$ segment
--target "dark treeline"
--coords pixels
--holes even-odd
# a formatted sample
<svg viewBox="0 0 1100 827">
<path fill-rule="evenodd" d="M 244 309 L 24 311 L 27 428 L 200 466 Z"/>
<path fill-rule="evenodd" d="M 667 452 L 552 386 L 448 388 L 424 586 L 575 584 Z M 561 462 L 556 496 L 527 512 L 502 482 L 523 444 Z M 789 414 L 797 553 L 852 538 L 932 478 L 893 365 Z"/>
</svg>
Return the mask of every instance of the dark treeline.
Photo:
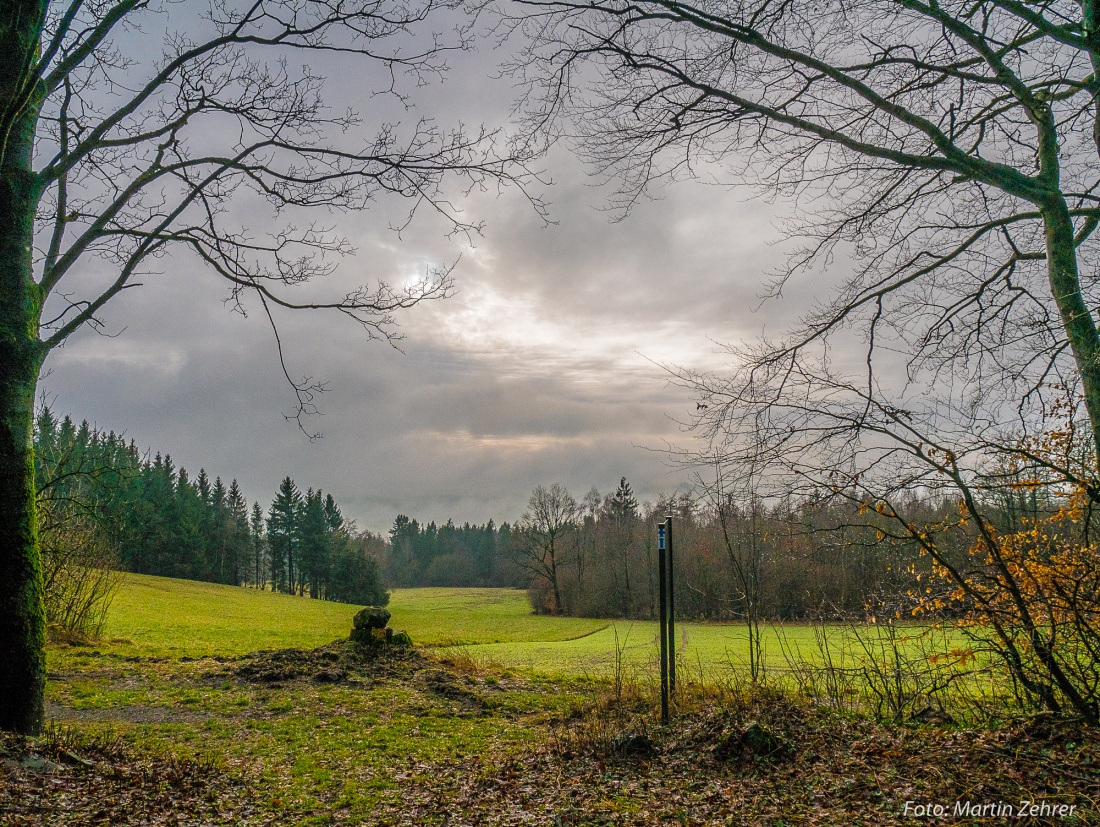
<svg viewBox="0 0 1100 827">
<path fill-rule="evenodd" d="M 397 517 L 380 552 L 387 583 L 402 587 L 432 586 L 443 587 L 489 586 L 526 588 L 536 613 L 653 619 L 657 612 L 656 521 L 673 514 L 677 573 L 677 614 L 685 619 L 736 620 L 751 616 L 776 619 L 863 617 L 872 612 L 912 613 L 926 587 L 930 564 L 912 544 L 882 541 L 873 507 L 860 510 L 842 502 L 765 505 L 759 498 L 750 505 L 727 498 L 719 507 L 708 503 L 705 496 L 682 494 L 664 497 L 653 503 L 639 503 L 624 478 L 614 492 L 603 495 L 594 487 L 579 501 L 561 485 L 537 486 L 521 519 L 516 524 L 423 524 L 403 514 Z M 929 523 L 943 518 L 945 506 L 928 504 L 922 508 Z"/>
<path fill-rule="evenodd" d="M 267 508 L 247 501 L 235 479 L 228 484 L 201 471 L 193 477 L 167 455 L 149 456 L 117 435 L 57 417 L 43 407 L 37 421 L 36 468 L 40 489 L 40 523 L 57 535 L 54 545 L 94 530 L 126 571 L 253 587 L 352 603 L 384 604 L 389 598 L 385 587 L 525 587 L 537 613 L 634 618 L 655 618 L 657 605 L 656 522 L 667 514 L 674 515 L 678 615 L 686 619 L 730 620 L 859 616 L 882 611 L 906 616 L 928 596 L 930 565 L 911 541 L 885 542 L 872 504 L 854 505 L 843 500 L 793 503 L 678 494 L 639 504 L 625 478 L 606 496 L 593 487 L 580 501 L 560 485 L 536 487 L 520 520 L 514 524 L 423 524 L 403 514 L 396 518 L 387 537 L 355 529 L 332 497 L 319 490 L 301 490 L 288 475 Z M 915 509 L 929 525 L 948 519 L 955 505 L 914 500 Z M 1037 508 L 1033 502 L 1006 505 L 1006 513 Z M 960 555 L 968 537 L 959 532 Z"/>
<path fill-rule="evenodd" d="M 451 520 L 439 527 L 433 522 L 423 525 L 405 515 L 398 515 L 390 531 L 384 567 L 388 581 L 396 586 L 477 587 L 525 587 L 529 579 L 512 555 L 512 528 L 506 521 L 497 527 L 491 519 L 485 524 L 455 526 Z"/>
<path fill-rule="evenodd" d="M 91 428 L 86 421 L 77 426 L 68 416 L 60 420 L 45 406 L 37 417 L 35 439 L 36 474 L 40 493 L 40 511 L 50 515 L 49 525 L 90 524 L 113 549 L 120 567 L 127 571 L 235 585 L 246 585 L 323 599 L 383 605 L 388 599 L 378 564 L 387 545 L 382 537 L 357 531 L 354 523 L 344 518 L 334 498 L 318 490 L 300 491 L 290 476 L 284 479 L 267 512 L 257 501 L 249 504 L 235 479 L 227 486 L 219 476 L 212 481 L 203 469 L 194 477 L 160 452 L 151 459 L 115 433 Z"/>
</svg>

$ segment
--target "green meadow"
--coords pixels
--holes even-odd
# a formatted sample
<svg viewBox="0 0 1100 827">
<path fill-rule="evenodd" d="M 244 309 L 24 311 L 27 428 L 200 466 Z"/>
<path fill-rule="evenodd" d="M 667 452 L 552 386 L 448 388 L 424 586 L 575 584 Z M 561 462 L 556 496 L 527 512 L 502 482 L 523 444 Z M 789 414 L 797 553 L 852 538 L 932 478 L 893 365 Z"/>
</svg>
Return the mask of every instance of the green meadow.
<svg viewBox="0 0 1100 827">
<path fill-rule="evenodd" d="M 145 654 L 187 656 L 237 655 L 265 649 L 316 647 L 348 636 L 357 606 L 234 587 L 168 578 L 127 574 L 109 611 L 103 635 L 115 645 L 142 650 Z M 551 644 L 581 638 L 609 627 L 606 620 L 538 617 L 531 614 L 523 592 L 498 589 L 425 589 L 395 590 L 388 607 L 392 614 L 391 627 L 408 630 L 417 644 L 431 647 L 509 644 Z"/>
<path fill-rule="evenodd" d="M 394 590 L 390 601 L 391 627 L 407 630 L 417 645 L 496 667 L 553 676 L 602 678 L 624 668 L 639 676 L 658 671 L 658 626 L 656 622 L 537 616 L 532 614 L 524 592 L 518 590 L 421 588 Z M 141 575 L 127 575 L 108 615 L 104 635 L 119 649 L 147 655 L 201 657 L 238 655 L 267 649 L 316 647 L 347 636 L 358 607 L 240 588 Z M 677 623 L 676 630 L 678 662 L 687 675 L 705 680 L 727 678 L 748 667 L 748 638 L 744 625 Z M 806 624 L 773 624 L 763 629 L 764 668 L 780 675 L 798 661 L 819 663 L 830 653 L 836 665 L 846 665 L 862 651 L 850 628 L 840 626 L 816 627 Z M 903 629 L 901 645 L 915 646 L 923 628 Z M 828 635 L 829 653 L 823 649 L 823 633 Z"/>
<path fill-rule="evenodd" d="M 455 778 L 457 769 L 483 760 L 506 761 L 546 738 L 547 722 L 569 716 L 589 702 L 591 687 L 570 679 L 482 675 L 452 668 L 447 659 L 382 659 L 377 667 L 360 664 L 333 681 L 310 679 L 330 663 L 314 652 L 305 675 L 254 678 L 240 671 L 252 652 L 263 670 L 283 668 L 277 650 L 312 650 L 348 636 L 358 606 L 153 576 L 126 575 L 109 612 L 102 640 L 89 647 L 52 643 L 48 648 L 47 718 L 61 744 L 73 743 L 107 767 L 119 742 L 135 767 L 152 758 L 171 769 L 180 759 L 215 787 L 198 802 L 180 799 L 168 809 L 217 806 L 219 815 L 193 823 L 257 824 L 404 823 L 415 789 L 430 799 L 437 781 Z M 605 621 L 536 618 L 525 610 L 522 593 L 491 590 L 419 590 L 396 591 L 391 606 L 394 626 L 408 629 L 429 654 L 459 644 L 544 644 L 564 641 L 605 628 Z M 92 772 L 85 791 L 58 786 L 51 795 L 60 820 L 27 823 L 97 824 L 104 820 Z M 435 824 L 441 819 L 431 812 L 408 823 Z M 72 810 L 78 799 L 87 802 L 88 812 Z M 143 772 L 129 767 L 112 778 Z M 78 787 L 84 776 L 65 779 Z"/>
<path fill-rule="evenodd" d="M 678 624 L 680 684 L 670 725 L 657 724 L 656 623 L 533 616 L 521 591 L 486 589 L 407 589 L 393 592 L 391 625 L 409 631 L 417 650 L 385 650 L 365 657 L 356 647 L 326 644 L 347 637 L 357 606 L 159 577 L 127 575 L 109 613 L 104 639 L 91 646 L 52 644 L 48 647 L 47 736 L 29 747 L 40 755 L 0 763 L 0 813 L 19 813 L 17 827 L 163 823 L 247 827 L 348 824 L 387 827 L 500 824 L 625 825 L 693 824 L 902 824 L 895 804 L 919 788 L 929 800 L 947 800 L 975 777 L 964 754 L 946 756 L 930 777 L 926 757 L 944 746 L 935 732 L 895 726 L 917 708 L 874 708 L 887 689 L 868 690 L 859 684 L 867 647 L 885 646 L 873 657 L 887 668 L 893 651 L 919 665 L 929 637 L 918 627 L 884 632 L 874 627 L 779 625 L 764 630 L 766 683 L 754 686 L 747 680 L 745 628 L 736 625 Z M 797 760 L 772 764 L 716 757 L 744 720 L 762 721 L 784 733 Z M 891 765 L 873 799 L 848 795 L 851 779 L 867 770 L 867 755 L 902 736 L 914 743 L 880 757 Z M 836 810 L 821 810 L 819 793 L 804 788 L 799 761 L 825 753 L 833 764 L 817 774 Z M 623 757 L 615 744 L 640 732 L 655 740 L 662 761 Z M 1065 785 L 1058 774 L 1039 784 L 1012 781 L 1003 800 Z M 896 722 L 881 731 L 860 708 Z M 0 743 L 0 756 L 21 756 L 19 744 Z M 1001 766 L 975 771 L 993 780 L 1006 777 Z M 806 694 L 822 697 L 824 705 L 795 706 Z M 1045 752 L 1032 769 L 1051 764 Z"/>
</svg>

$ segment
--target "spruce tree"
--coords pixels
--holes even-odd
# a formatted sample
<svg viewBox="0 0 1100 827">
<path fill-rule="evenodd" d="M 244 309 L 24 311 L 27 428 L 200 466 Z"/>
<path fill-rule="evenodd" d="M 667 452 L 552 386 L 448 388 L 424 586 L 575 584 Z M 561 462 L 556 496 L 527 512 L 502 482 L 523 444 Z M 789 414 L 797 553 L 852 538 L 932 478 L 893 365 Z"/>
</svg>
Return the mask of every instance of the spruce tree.
<svg viewBox="0 0 1100 827">
<path fill-rule="evenodd" d="M 324 505 L 324 509 L 326 517 L 330 530 L 334 532 L 339 532 L 344 528 L 345 522 L 342 512 L 331 494 L 325 496 Z"/>
<path fill-rule="evenodd" d="M 325 510 L 322 492 L 310 489 L 307 493 L 302 509 L 300 535 L 301 539 L 301 555 L 304 572 L 304 581 L 308 579 L 309 595 L 315 599 L 321 597 L 328 578 L 327 573 L 331 560 L 331 530 Z"/>
<path fill-rule="evenodd" d="M 207 538 L 203 531 L 207 518 L 207 507 L 203 501 L 197 485 L 191 481 L 185 468 L 181 467 L 178 472 L 175 489 L 175 515 L 174 536 L 170 540 L 172 547 L 169 560 L 174 558 L 174 576 L 199 580 L 211 580 L 207 549 Z"/>
<path fill-rule="evenodd" d="M 297 585 L 295 569 L 299 542 L 300 515 L 303 499 L 293 480 L 288 475 L 282 482 L 269 511 L 267 523 L 267 534 L 271 557 L 273 586 L 275 590 L 293 594 Z"/>
<path fill-rule="evenodd" d="M 224 581 L 239 586 L 242 580 L 248 578 L 244 573 L 251 559 L 247 503 L 239 487 L 237 480 L 233 479 L 226 495 L 226 506 L 229 518 L 228 542 L 229 554 Z"/>
<path fill-rule="evenodd" d="M 268 551 L 267 538 L 265 532 L 265 521 L 263 509 L 258 502 L 254 502 L 250 513 L 249 528 L 252 552 L 254 584 L 257 588 L 266 590 L 268 569 Z"/>
<path fill-rule="evenodd" d="M 232 543 L 230 519 L 227 502 L 227 491 L 219 475 L 210 490 L 206 512 L 207 518 L 205 534 L 209 560 L 209 570 L 213 581 L 225 584 L 235 584 L 235 566 L 232 560 Z"/>
</svg>

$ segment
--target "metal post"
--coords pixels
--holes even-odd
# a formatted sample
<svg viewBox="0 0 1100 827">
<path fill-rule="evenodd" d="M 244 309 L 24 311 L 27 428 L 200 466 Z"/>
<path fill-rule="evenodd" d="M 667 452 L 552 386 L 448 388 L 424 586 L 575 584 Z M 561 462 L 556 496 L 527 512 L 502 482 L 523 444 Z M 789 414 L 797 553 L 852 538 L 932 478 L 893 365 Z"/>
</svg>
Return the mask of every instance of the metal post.
<svg viewBox="0 0 1100 827">
<path fill-rule="evenodd" d="M 674 577 L 673 526 L 673 515 L 666 515 L 666 538 L 667 548 L 666 561 L 668 568 L 667 574 L 668 602 L 668 618 L 667 622 L 669 687 L 670 693 L 674 696 L 676 687 L 675 622 Z"/>
<path fill-rule="evenodd" d="M 666 566 L 666 523 L 660 523 L 658 527 L 659 598 L 660 658 L 661 702 L 661 717 L 662 723 L 669 723 L 669 697 L 667 631 Z"/>
</svg>

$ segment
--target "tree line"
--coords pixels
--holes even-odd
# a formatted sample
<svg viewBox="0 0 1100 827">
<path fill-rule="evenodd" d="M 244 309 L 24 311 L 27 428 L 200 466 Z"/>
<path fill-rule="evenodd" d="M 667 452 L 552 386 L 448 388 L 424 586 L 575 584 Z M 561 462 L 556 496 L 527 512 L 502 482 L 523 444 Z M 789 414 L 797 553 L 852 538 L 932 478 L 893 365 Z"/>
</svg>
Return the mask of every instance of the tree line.
<svg viewBox="0 0 1100 827">
<path fill-rule="evenodd" d="M 44 546 L 70 549 L 78 536 L 94 535 L 100 561 L 114 561 L 125 571 L 235 585 L 247 585 L 293 594 L 354 603 L 384 604 L 388 599 L 377 560 L 384 541 L 345 518 L 332 495 L 310 488 L 303 493 L 289 476 L 284 479 L 267 511 L 255 500 L 250 506 L 235 478 L 227 486 L 219 476 L 212 481 L 203 469 L 193 477 L 167 454 L 143 455 L 134 442 L 92 427 L 86 421 L 77 426 L 69 415 L 59 419 L 47 406 L 37 414 L 35 433 L 35 468 Z"/>
<path fill-rule="evenodd" d="M 650 619 L 658 614 L 656 523 L 669 513 L 674 516 L 677 615 L 685 619 L 720 621 L 901 617 L 961 611 L 940 598 L 945 587 L 933 585 L 933 565 L 918 543 L 898 535 L 875 502 L 854 502 L 833 496 L 775 498 L 753 493 L 716 491 L 699 481 L 690 491 L 661 496 L 654 502 L 639 502 L 625 477 L 606 495 L 593 486 L 580 500 L 561 484 L 535 487 L 526 510 L 515 523 L 453 524 L 423 523 L 400 514 L 378 547 L 387 582 L 397 587 L 509 587 L 526 589 L 534 613 Z M 1032 492 L 995 504 L 1005 531 L 1057 509 L 1049 497 Z M 912 512 L 930 527 L 950 522 L 957 513 L 957 502 L 930 492 L 910 496 Z M 962 555 L 974 538 L 963 530 L 952 541 Z"/>
<path fill-rule="evenodd" d="M 946 599 L 953 588 L 935 575 L 933 562 L 919 542 L 896 532 L 891 511 L 873 500 L 855 501 L 823 491 L 816 497 L 776 497 L 719 491 L 699 483 L 692 491 L 659 497 L 656 502 L 639 503 L 625 477 L 613 492 L 602 496 L 594 487 L 579 501 L 563 485 L 537 486 L 531 494 L 527 509 L 511 533 L 514 563 L 527 574 L 530 603 L 537 613 L 630 618 L 656 618 L 658 601 L 656 523 L 673 515 L 677 615 L 685 619 L 720 621 L 898 618 L 959 613 L 965 608 Z M 909 493 L 908 513 L 937 536 L 946 556 L 964 557 L 974 540 L 974 531 L 960 524 L 957 500 L 930 491 Z M 1057 512 L 1061 505 L 1055 492 L 1030 489 L 1000 493 L 986 505 L 1003 533 Z"/>
<path fill-rule="evenodd" d="M 764 513 L 759 502 L 749 512 L 730 507 L 724 512 L 705 508 L 702 501 L 687 492 L 665 496 L 652 503 L 639 503 L 625 477 L 613 492 L 602 496 L 595 486 L 579 501 L 564 485 L 536 486 L 517 526 L 516 556 L 530 577 L 528 592 L 532 607 L 537 613 L 634 618 L 656 618 L 658 604 L 656 522 L 673 514 L 678 616 L 693 619 L 728 620 L 744 616 L 750 603 L 769 617 L 784 619 L 862 611 L 869 593 L 884 586 L 885 565 L 879 555 L 856 552 L 808 554 L 801 560 L 788 538 L 764 524 L 778 517 Z M 738 563 L 753 549 L 753 574 L 747 579 L 737 577 Z"/>
<path fill-rule="evenodd" d="M 657 616 L 656 521 L 673 515 L 677 606 L 678 618 L 746 623 L 758 656 L 761 624 L 770 620 L 834 619 L 908 621 L 948 617 L 963 627 L 973 646 L 1002 659 L 1015 681 L 1017 699 L 1042 708 L 1088 710 L 1096 695 L 1097 572 L 1091 500 L 1049 469 L 1081 450 L 1083 427 L 1066 402 L 1044 436 L 1019 449 L 1030 463 L 996 463 L 980 475 L 941 485 L 901 485 L 890 496 L 873 496 L 855 480 L 798 491 L 782 490 L 751 474 L 697 481 L 692 490 L 640 504 L 625 478 L 606 496 L 593 487 L 579 501 L 562 485 L 537 486 L 517 523 L 436 524 L 398 515 L 386 537 L 356 530 L 332 496 L 284 478 L 268 510 L 246 500 L 235 479 L 228 486 L 201 471 L 193 478 L 166 455 L 143 456 L 133 442 L 42 409 L 37 418 L 35 455 L 46 606 L 51 624 L 83 635 L 102 623 L 105 603 L 118 581 L 109 574 L 116 564 L 129 571 L 210 581 L 359 604 L 388 602 L 383 575 L 398 586 L 488 586 L 525 588 L 535 613 L 647 619 Z"/>
<path fill-rule="evenodd" d="M 522 568 L 516 564 L 513 555 L 513 528 L 507 521 L 498 525 L 491 519 L 483 525 L 464 524 L 457 527 L 451 519 L 439 526 L 433 521 L 422 525 L 417 519 L 401 514 L 393 522 L 384 553 L 384 568 L 388 582 L 400 587 L 525 587 L 527 582 Z"/>
<path fill-rule="evenodd" d="M 932 564 L 917 541 L 897 535 L 875 503 L 835 497 L 770 499 L 751 493 L 736 495 L 697 484 L 693 493 L 678 493 L 640 504 L 625 477 L 610 494 L 593 487 L 579 500 L 563 485 L 537 486 L 517 523 L 437 524 L 398 514 L 386 536 L 356 529 L 331 494 L 310 487 L 303 492 L 289 475 L 283 479 L 268 508 L 247 500 L 236 480 L 210 479 L 204 469 L 193 477 L 167 454 L 144 455 L 133 442 L 41 408 L 35 433 L 40 522 L 47 565 L 81 552 L 84 566 L 100 569 L 114 564 L 126 571 L 243 586 L 359 604 L 386 604 L 387 587 L 503 587 L 527 589 L 535 613 L 652 619 L 657 611 L 656 523 L 669 513 L 674 517 L 678 615 L 685 619 L 722 621 L 862 617 L 879 613 L 905 617 L 929 609 Z M 1057 509 L 1051 495 L 1032 490 L 990 505 L 1006 533 Z M 958 509 L 955 501 L 913 493 L 908 511 L 928 527 L 947 523 Z M 957 530 L 957 554 L 963 554 L 974 537 Z"/>
</svg>

